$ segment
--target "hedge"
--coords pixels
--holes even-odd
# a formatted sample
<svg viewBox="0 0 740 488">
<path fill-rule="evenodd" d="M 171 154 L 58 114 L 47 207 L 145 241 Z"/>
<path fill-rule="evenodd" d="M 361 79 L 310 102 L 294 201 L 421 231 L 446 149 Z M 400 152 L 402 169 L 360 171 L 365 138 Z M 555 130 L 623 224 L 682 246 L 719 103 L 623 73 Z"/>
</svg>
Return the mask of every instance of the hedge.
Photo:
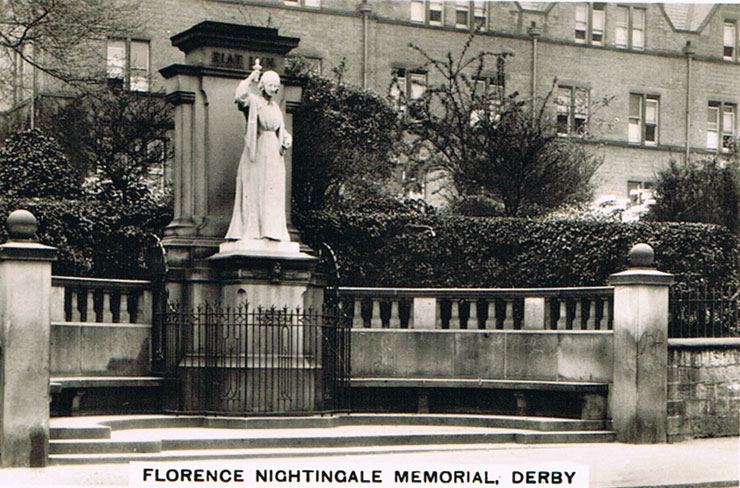
<svg viewBox="0 0 740 488">
<path fill-rule="evenodd" d="M 678 282 L 687 283 L 704 282 L 712 286 L 735 281 L 738 277 L 737 239 L 724 227 L 706 224 L 668 223 L 625 223 L 574 221 L 547 222 L 523 219 L 492 217 L 467 217 L 433 214 L 403 213 L 318 212 L 296 220 L 305 241 L 316 248 L 322 242 L 328 243 L 336 255 L 340 271 L 339 281 L 342 286 L 423 287 L 560 287 L 605 285 L 610 274 L 626 268 L 628 250 L 636 243 L 646 242 L 655 248 L 657 268 L 675 274 Z"/>
<path fill-rule="evenodd" d="M 41 243 L 57 247 L 57 259 L 52 265 L 52 272 L 57 275 L 88 276 L 114 278 L 142 279 L 147 277 L 147 253 L 156 243 L 160 232 L 172 218 L 172 211 L 166 201 L 160 202 L 142 200 L 128 206 L 97 200 L 55 200 L 43 198 L 25 199 L 0 199 L 0 242 L 5 242 L 8 237 L 5 222 L 10 212 L 20 208 L 31 211 L 39 222 L 37 237 Z"/>
</svg>

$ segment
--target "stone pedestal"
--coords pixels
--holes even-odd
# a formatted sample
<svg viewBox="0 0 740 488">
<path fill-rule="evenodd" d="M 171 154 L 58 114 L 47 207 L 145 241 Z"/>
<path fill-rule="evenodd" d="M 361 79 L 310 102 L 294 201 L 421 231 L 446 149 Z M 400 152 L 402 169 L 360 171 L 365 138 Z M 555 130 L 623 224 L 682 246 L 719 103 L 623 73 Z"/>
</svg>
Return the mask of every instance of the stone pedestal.
<svg viewBox="0 0 740 488">
<path fill-rule="evenodd" d="M 40 467 L 47 465 L 48 455 L 49 426 L 50 332 L 51 263 L 56 257 L 56 249 L 34 242 L 36 220 L 28 211 L 15 211 L 8 220 L 11 239 L 0 247 L 0 455 L 2 467 Z M 27 226 L 28 232 L 13 227 L 19 220 Z"/>
<path fill-rule="evenodd" d="M 242 241 L 228 242 L 221 245 L 222 252 L 211 257 L 208 261 L 216 271 L 216 276 L 220 285 L 220 302 L 225 305 L 237 306 L 246 302 L 252 306 L 273 307 L 295 309 L 320 308 L 323 302 L 324 283 L 318 281 L 315 271 L 318 258 L 299 251 L 298 243 L 259 241 L 258 247 L 244 248 L 248 243 Z"/>
<path fill-rule="evenodd" d="M 629 443 L 657 443 L 666 442 L 667 413 L 667 337 L 669 286 L 673 283 L 673 275 L 661 272 L 652 267 L 652 249 L 643 244 L 634 247 L 630 254 L 633 267 L 625 271 L 610 276 L 608 283 L 614 287 L 614 362 L 613 383 L 610 390 L 609 402 L 614 428 L 618 441 Z"/>
</svg>

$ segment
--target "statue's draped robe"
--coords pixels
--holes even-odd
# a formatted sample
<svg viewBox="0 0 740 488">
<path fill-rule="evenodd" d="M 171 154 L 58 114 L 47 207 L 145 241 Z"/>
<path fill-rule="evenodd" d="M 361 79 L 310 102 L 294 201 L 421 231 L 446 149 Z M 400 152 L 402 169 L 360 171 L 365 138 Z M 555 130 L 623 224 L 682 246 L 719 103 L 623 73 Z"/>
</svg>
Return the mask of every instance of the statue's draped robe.
<svg viewBox="0 0 740 488">
<path fill-rule="evenodd" d="M 249 82 L 245 79 L 236 91 L 236 101 L 242 110 L 248 110 L 244 149 L 238 166 L 234 207 L 231 222 L 225 238 L 230 240 L 266 238 L 281 241 L 290 241 L 286 219 L 286 173 L 282 150 L 283 145 L 290 147 L 292 137 L 285 131 L 283 116 L 277 103 L 262 96 L 249 92 Z"/>
</svg>

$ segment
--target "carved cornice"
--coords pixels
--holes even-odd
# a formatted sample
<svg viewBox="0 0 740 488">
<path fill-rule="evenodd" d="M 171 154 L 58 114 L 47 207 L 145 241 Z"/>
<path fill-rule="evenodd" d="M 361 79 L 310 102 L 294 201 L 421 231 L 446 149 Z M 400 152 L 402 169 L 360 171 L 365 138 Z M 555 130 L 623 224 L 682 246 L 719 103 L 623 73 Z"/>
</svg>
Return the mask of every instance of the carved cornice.
<svg viewBox="0 0 740 488">
<path fill-rule="evenodd" d="M 196 94 L 193 92 L 181 90 L 177 90 L 165 96 L 166 101 L 174 105 L 191 104 L 195 103 Z"/>
<path fill-rule="evenodd" d="M 205 21 L 171 37 L 172 45 L 186 53 L 203 46 L 239 49 L 247 49 L 284 55 L 297 46 L 299 42 L 298 38 L 277 35 L 279 29 L 210 21 Z"/>
</svg>

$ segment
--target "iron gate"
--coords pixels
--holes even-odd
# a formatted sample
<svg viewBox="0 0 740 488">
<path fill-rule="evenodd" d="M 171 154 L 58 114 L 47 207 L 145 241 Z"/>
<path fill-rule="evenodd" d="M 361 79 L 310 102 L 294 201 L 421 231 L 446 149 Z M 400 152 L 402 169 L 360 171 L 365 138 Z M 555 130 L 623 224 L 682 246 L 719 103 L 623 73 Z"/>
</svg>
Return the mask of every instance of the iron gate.
<svg viewBox="0 0 740 488">
<path fill-rule="evenodd" d="M 169 304 L 163 322 L 164 328 L 166 372 L 174 386 L 172 394 L 176 401 L 174 407 L 178 412 L 233 414 L 303 414 L 340 412 L 349 410 L 349 323 L 337 308 L 326 308 L 321 311 L 267 308 L 251 308 L 247 305 L 234 308 L 205 304 L 194 310 L 185 311 L 175 304 Z"/>
</svg>

